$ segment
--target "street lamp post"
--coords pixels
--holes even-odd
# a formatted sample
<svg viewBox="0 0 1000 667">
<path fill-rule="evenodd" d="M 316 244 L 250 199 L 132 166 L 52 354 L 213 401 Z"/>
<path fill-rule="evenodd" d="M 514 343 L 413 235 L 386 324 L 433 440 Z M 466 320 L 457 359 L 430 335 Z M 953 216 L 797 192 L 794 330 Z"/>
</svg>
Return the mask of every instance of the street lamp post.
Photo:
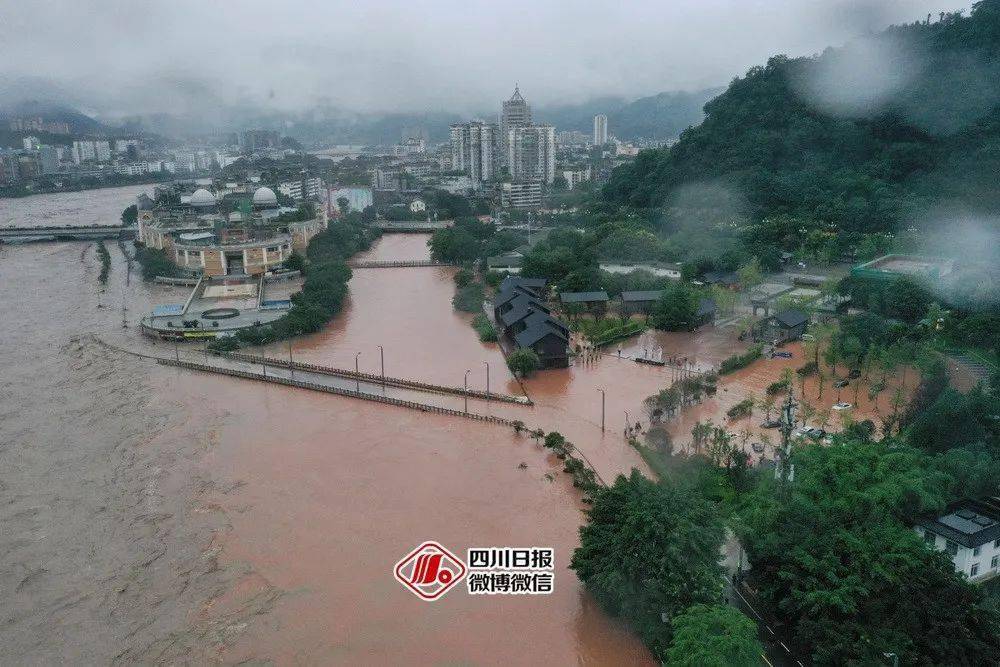
<svg viewBox="0 0 1000 667">
<path fill-rule="evenodd" d="M 383 387 L 385 387 L 385 378 L 384 355 L 384 349 L 382 345 L 378 345 L 380 352 L 380 360 L 381 376 Z"/>
<path fill-rule="evenodd" d="M 356 380 L 356 392 L 360 394 L 360 381 L 359 362 L 358 360 L 361 352 L 357 352 L 355 358 Z"/>
<path fill-rule="evenodd" d="M 626 437 L 628 437 L 630 429 L 630 420 L 628 411 L 624 411 L 625 417 L 625 423 Z"/>
<path fill-rule="evenodd" d="M 489 400 L 490 388 L 490 368 L 488 362 L 484 361 L 485 366 L 486 370 L 486 388 L 487 400 Z"/>
<path fill-rule="evenodd" d="M 596 389 L 602 394 L 601 411 L 601 427 L 602 433 L 605 432 L 605 401 L 606 397 L 605 390 L 601 388 Z"/>
<path fill-rule="evenodd" d="M 290 371 L 292 379 L 294 377 L 293 353 L 292 350 L 292 342 L 290 338 L 288 342 L 289 366 Z"/>
<path fill-rule="evenodd" d="M 468 410 L 468 378 L 470 371 L 466 369 L 464 379 L 464 410 L 467 414 Z"/>
</svg>

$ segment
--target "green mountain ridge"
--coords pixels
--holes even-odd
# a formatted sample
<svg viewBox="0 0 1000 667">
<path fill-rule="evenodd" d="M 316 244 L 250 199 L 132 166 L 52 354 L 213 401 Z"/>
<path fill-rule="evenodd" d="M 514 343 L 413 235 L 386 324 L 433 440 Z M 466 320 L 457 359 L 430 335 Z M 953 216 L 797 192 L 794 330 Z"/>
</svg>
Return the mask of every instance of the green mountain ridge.
<svg viewBox="0 0 1000 667">
<path fill-rule="evenodd" d="M 603 191 L 605 201 L 640 209 L 666 205 L 681 187 L 697 183 L 724 183 L 735 189 L 745 202 L 743 213 L 753 221 L 783 213 L 844 231 L 864 233 L 892 231 L 922 218 L 928 210 L 945 205 L 973 213 L 990 214 L 1000 211 L 1000 194 L 994 176 L 1000 172 L 1000 93 L 995 82 L 1000 80 L 1000 0 L 984 0 L 973 5 L 971 16 L 947 15 L 939 22 L 894 26 L 863 41 L 807 58 L 772 57 L 765 66 L 755 67 L 704 106 L 705 121 L 685 131 L 673 148 L 642 152 L 636 162 L 617 169 Z M 879 68 L 900 80 L 869 81 Z M 872 50 L 886 55 L 883 63 L 869 61 Z M 876 95 L 880 83 L 890 94 Z M 837 107 L 845 99 L 847 110 Z"/>
</svg>

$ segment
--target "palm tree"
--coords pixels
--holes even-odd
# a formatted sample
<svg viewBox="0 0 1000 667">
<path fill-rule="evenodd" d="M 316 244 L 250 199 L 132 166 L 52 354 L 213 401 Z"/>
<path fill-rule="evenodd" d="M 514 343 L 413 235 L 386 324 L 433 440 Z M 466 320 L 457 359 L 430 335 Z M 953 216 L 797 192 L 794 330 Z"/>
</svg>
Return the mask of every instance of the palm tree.
<svg viewBox="0 0 1000 667">
<path fill-rule="evenodd" d="M 536 442 L 536 445 L 543 438 L 545 437 L 545 431 L 539 428 L 532 431 L 531 436 Z"/>
<path fill-rule="evenodd" d="M 511 425 L 516 435 L 520 435 L 525 429 L 525 425 L 523 421 L 519 420 L 514 420 Z"/>
</svg>

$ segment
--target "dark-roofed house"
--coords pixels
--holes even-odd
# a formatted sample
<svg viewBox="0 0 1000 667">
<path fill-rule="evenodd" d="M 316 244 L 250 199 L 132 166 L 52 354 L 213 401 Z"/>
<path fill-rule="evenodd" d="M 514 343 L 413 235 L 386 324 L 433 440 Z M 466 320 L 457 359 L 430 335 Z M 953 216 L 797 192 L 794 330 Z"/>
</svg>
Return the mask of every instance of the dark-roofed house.
<svg viewBox="0 0 1000 667">
<path fill-rule="evenodd" d="M 980 580 L 995 576 L 1000 572 L 1000 498 L 994 496 L 981 499 L 965 499 L 952 503 L 940 514 L 924 517 L 916 523 L 915 530 L 924 540 L 927 545 L 949 554 L 957 570 L 972 580 Z"/>
<path fill-rule="evenodd" d="M 732 288 L 739 285 L 739 275 L 735 272 L 706 272 L 701 278 L 701 282 L 707 285 L 719 285 L 723 287 Z"/>
<path fill-rule="evenodd" d="M 699 327 L 706 324 L 713 324 L 716 316 L 716 304 L 713 299 L 707 298 L 700 298 L 695 318 L 695 327 Z"/>
<path fill-rule="evenodd" d="M 809 321 L 809 315 L 803 311 L 792 309 L 779 312 L 763 319 L 753 327 L 755 341 L 778 345 L 800 338 L 807 328 Z"/>
<path fill-rule="evenodd" d="M 536 297 L 541 298 L 545 290 L 547 280 L 543 278 L 528 278 L 512 275 L 508 275 L 500 284 L 498 291 L 502 293 L 514 288 L 519 287 L 530 292 Z"/>
<path fill-rule="evenodd" d="M 563 330 L 554 326 L 547 322 L 536 322 L 513 336 L 518 348 L 525 349 L 531 349 L 538 355 L 543 368 L 556 368 L 568 366 L 568 356 L 567 352 L 569 340 Z"/>
<path fill-rule="evenodd" d="M 499 293 L 493 299 L 493 310 L 495 321 L 502 334 L 501 343 L 510 347 L 533 350 L 539 357 L 543 368 L 568 367 L 568 350 L 570 330 L 564 323 L 553 317 L 541 298 L 546 283 L 545 279 L 525 279 L 509 275 L 501 284 Z"/>
<path fill-rule="evenodd" d="M 515 288 L 507 292 L 503 292 L 497 295 L 493 301 L 494 309 L 494 317 L 498 322 L 502 322 L 504 315 L 510 311 L 522 305 L 530 305 L 533 310 L 542 311 L 546 313 L 550 312 L 547 306 L 529 292 L 520 288 Z"/>
<path fill-rule="evenodd" d="M 623 291 L 620 297 L 622 304 L 621 308 L 624 315 L 643 314 L 649 314 L 662 295 L 662 290 L 651 290 L 647 291 Z"/>
<path fill-rule="evenodd" d="M 582 308 L 595 314 L 603 314 L 610 299 L 606 291 L 573 292 L 564 292 L 560 293 L 560 300 L 563 306 L 577 309 Z"/>
</svg>

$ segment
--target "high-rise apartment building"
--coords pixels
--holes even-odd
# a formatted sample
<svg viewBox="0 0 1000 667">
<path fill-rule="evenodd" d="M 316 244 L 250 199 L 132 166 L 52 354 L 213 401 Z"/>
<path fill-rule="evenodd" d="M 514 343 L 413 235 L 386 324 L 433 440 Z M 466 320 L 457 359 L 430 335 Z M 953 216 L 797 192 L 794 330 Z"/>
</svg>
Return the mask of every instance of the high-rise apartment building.
<svg viewBox="0 0 1000 667">
<path fill-rule="evenodd" d="M 508 148 L 507 163 L 511 177 L 516 183 L 536 180 L 551 185 L 555 177 L 555 128 L 550 125 L 530 125 L 526 126 L 513 127 L 508 131 L 507 144 Z"/>
<path fill-rule="evenodd" d="M 606 115 L 602 114 L 594 115 L 593 128 L 593 143 L 597 146 L 602 146 L 608 143 L 608 120 Z"/>
<path fill-rule="evenodd" d="M 500 126 L 502 158 L 505 165 L 509 151 L 508 141 L 510 130 L 515 128 L 528 126 L 532 124 L 532 116 L 530 107 L 519 91 L 517 84 L 515 90 L 510 99 L 502 103 L 502 109 Z"/>
<path fill-rule="evenodd" d="M 475 121 L 474 122 L 451 125 L 452 170 L 464 172 L 475 182 L 490 181 L 496 174 L 498 156 L 498 134 L 496 125 Z"/>
</svg>

